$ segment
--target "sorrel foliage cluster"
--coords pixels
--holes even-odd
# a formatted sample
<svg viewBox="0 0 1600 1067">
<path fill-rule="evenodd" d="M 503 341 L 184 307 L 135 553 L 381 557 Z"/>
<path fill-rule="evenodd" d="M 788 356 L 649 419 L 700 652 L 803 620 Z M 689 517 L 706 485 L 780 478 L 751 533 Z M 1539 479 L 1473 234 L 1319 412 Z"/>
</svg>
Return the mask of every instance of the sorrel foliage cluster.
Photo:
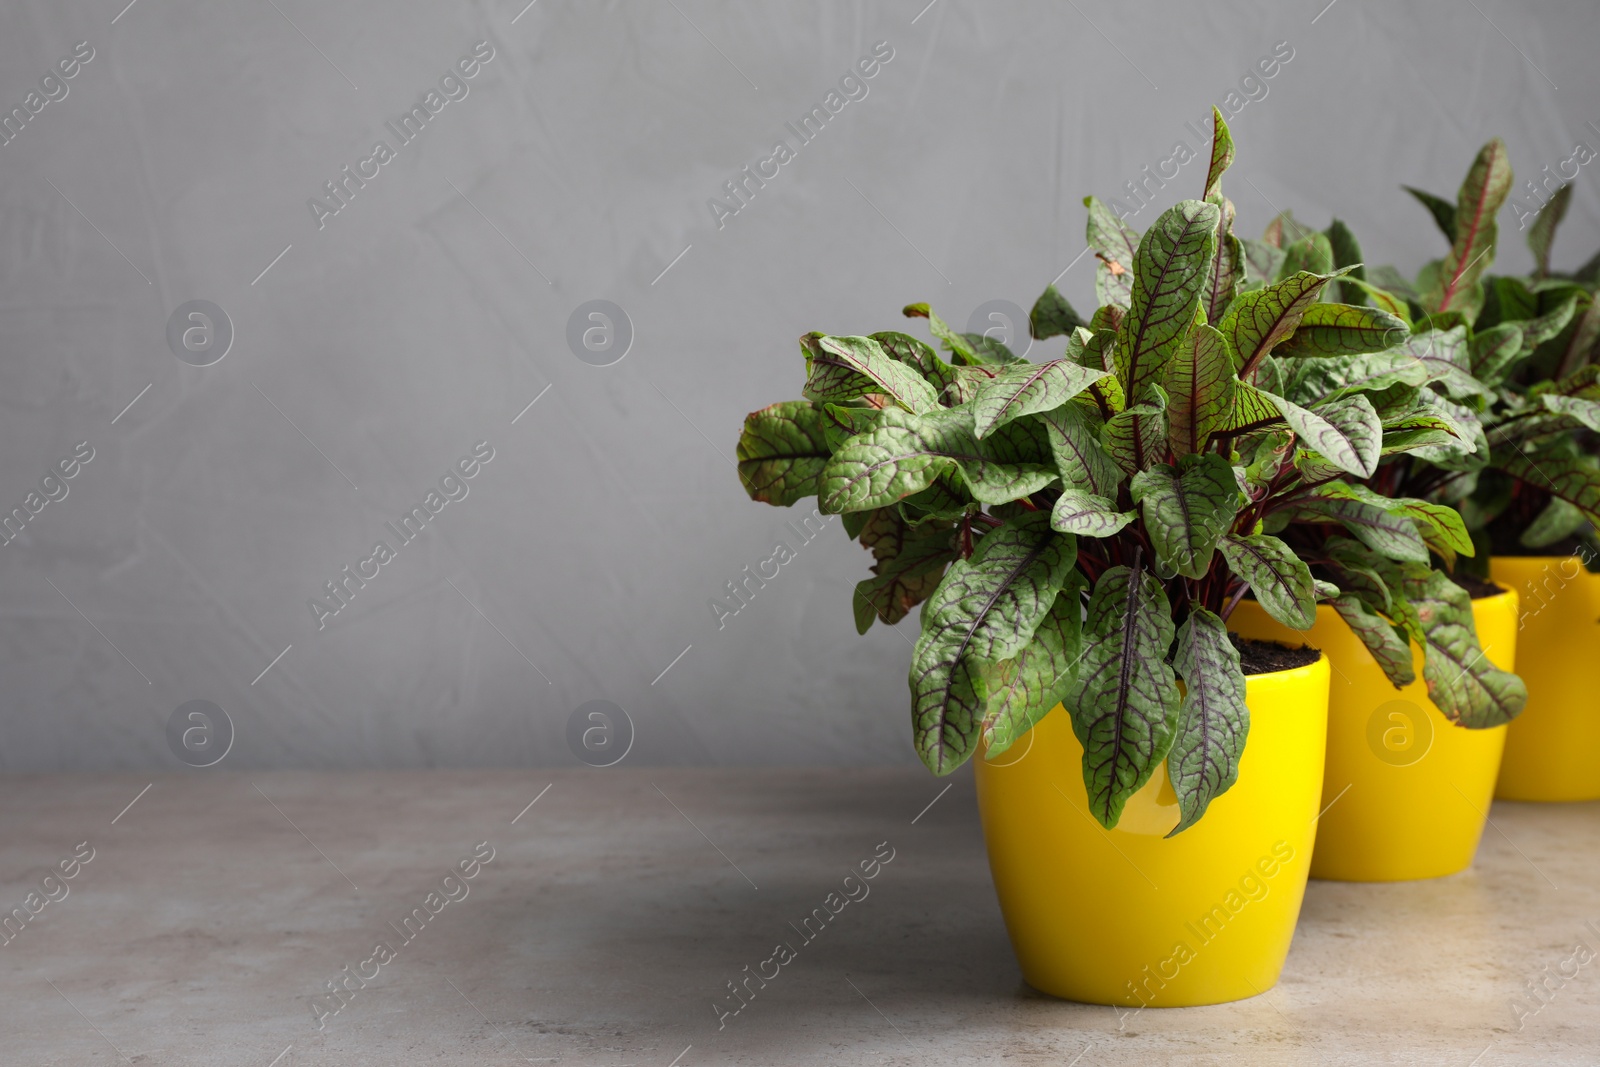
<svg viewBox="0 0 1600 1067">
<path fill-rule="evenodd" d="M 1521 555 L 1559 545 L 1558 555 L 1577 550 L 1593 566 L 1600 566 L 1594 526 L 1600 519 L 1600 457 L 1595 436 L 1600 427 L 1600 307 L 1593 298 L 1600 278 L 1600 253 L 1570 274 L 1554 273 L 1550 266 L 1552 243 L 1571 194 L 1570 184 L 1555 190 L 1539 211 L 1519 210 L 1536 266 L 1530 278 L 1490 275 L 1498 236 L 1496 216 L 1514 183 L 1505 145 L 1497 139 L 1482 147 L 1453 202 L 1416 189 L 1408 189 L 1428 208 L 1450 246 L 1446 257 L 1427 262 L 1414 282 L 1388 267 L 1376 269 L 1360 295 L 1414 325 L 1416 339 L 1428 341 L 1418 354 L 1445 369 L 1439 383 L 1453 416 L 1471 431 L 1479 447 L 1464 455 L 1419 454 L 1382 472 L 1375 487 L 1384 492 L 1423 495 L 1457 505 L 1479 548 L 1473 569 L 1482 575 L 1489 552 Z"/>
<path fill-rule="evenodd" d="M 1374 303 L 1328 303 L 1331 287 L 1360 294 L 1353 261 L 1335 264 L 1342 232 L 1244 242 L 1233 234 L 1234 207 L 1220 189 L 1234 146 L 1218 112 L 1203 199 L 1178 202 L 1141 236 L 1090 197 L 1088 239 L 1098 256 L 1095 312 L 1086 322 L 1050 287 L 1031 312 L 1034 338 L 1065 338 L 1061 357 L 1035 365 L 988 336 L 954 332 L 925 304 L 910 305 L 951 359 L 904 332 L 801 338 L 808 373 L 803 397 L 750 414 L 738 447 L 740 473 L 752 498 L 784 507 L 811 495 L 874 555 L 873 575 L 855 590 L 857 629 L 898 621 L 920 603 L 922 624 L 909 671 L 915 747 L 935 774 L 950 774 L 982 744 L 997 755 L 1061 703 L 1084 750 L 1082 771 L 1092 812 L 1107 827 L 1164 762 L 1180 806 L 1180 833 L 1235 781 L 1249 726 L 1244 677 L 1225 620 L 1246 593 L 1286 626 L 1308 629 L 1322 600 L 1330 601 L 1397 680 L 1411 681 L 1411 641 L 1424 651 L 1426 680 L 1437 704 L 1464 725 L 1483 728 L 1513 718 L 1526 698 L 1520 680 L 1491 666 L 1478 648 L 1468 595 L 1433 563 L 1475 551 L 1461 516 L 1442 503 L 1381 495 L 1369 485 L 1384 464 L 1409 453 L 1443 458 L 1473 453 L 1479 442 L 1434 386 L 1448 371 L 1420 355 L 1408 320 Z"/>
</svg>

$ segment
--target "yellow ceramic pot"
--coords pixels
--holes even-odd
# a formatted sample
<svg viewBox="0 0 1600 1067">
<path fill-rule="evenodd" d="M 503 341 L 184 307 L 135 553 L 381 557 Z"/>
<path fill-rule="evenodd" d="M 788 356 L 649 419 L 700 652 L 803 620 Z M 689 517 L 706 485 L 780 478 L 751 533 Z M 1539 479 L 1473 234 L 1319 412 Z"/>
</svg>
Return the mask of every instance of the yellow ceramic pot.
<svg viewBox="0 0 1600 1067">
<path fill-rule="evenodd" d="M 1333 669 L 1330 692 L 1326 772 L 1311 877 L 1347 881 L 1394 881 L 1441 877 L 1470 866 L 1486 821 L 1505 742 L 1506 726 L 1474 731 L 1451 724 L 1428 697 L 1420 649 L 1412 648 L 1417 681 L 1398 691 L 1387 679 L 1367 649 L 1331 607 L 1320 604 L 1311 631 L 1290 630 L 1268 617 L 1256 602 L 1242 602 L 1229 621 L 1230 628 L 1248 637 L 1303 641 L 1325 652 Z M 1474 626 L 1488 660 L 1504 670 L 1512 669 L 1517 647 L 1517 595 L 1508 592 L 1473 601 Z"/>
<path fill-rule="evenodd" d="M 1529 699 L 1523 714 L 1509 725 L 1496 796 L 1503 799 L 1525 801 L 1572 801 L 1600 799 L 1600 618 L 1600 576 L 1588 572 L 1578 557 L 1495 557 L 1491 562 L 1491 577 L 1520 594 L 1522 608 L 1516 670 L 1528 685 Z"/>
<path fill-rule="evenodd" d="M 1326 657 L 1308 666 L 1246 679 L 1251 723 L 1236 785 L 1213 802 L 1201 821 L 1173 839 L 1163 836 L 1178 824 L 1178 806 L 1163 766 L 1128 802 L 1116 829 L 1107 831 L 1090 815 L 1082 775 L 1082 752 L 1067 711 L 1059 705 L 1011 749 L 987 763 L 982 754 L 974 761 L 978 798 L 993 877 L 1011 940 L 1025 979 L 1038 990 L 1071 1000 L 1128 1007 L 1201 1005 L 1243 999 L 1275 985 L 1291 942 L 1306 883 L 1322 774 L 1329 672 Z"/>
</svg>

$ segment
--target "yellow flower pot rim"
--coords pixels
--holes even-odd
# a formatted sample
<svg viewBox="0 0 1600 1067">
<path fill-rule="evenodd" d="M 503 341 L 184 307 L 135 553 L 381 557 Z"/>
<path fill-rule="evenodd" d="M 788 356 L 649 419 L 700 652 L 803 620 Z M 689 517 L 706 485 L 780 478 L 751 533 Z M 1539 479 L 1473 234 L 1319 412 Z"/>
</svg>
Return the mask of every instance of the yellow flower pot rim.
<svg viewBox="0 0 1600 1067">
<path fill-rule="evenodd" d="M 1471 598 L 1473 604 L 1482 603 L 1488 604 L 1504 598 L 1517 595 L 1515 591 L 1498 582 L 1484 579 L 1487 584 L 1494 584 L 1501 592 L 1487 596 Z M 1283 642 L 1269 639 L 1249 638 L 1242 639 L 1277 644 L 1283 647 L 1293 647 Z M 1500 557 L 1504 558 L 1550 558 L 1554 559 L 1577 558 L 1575 557 Z M 1326 606 L 1332 610 L 1331 605 L 1324 601 L 1319 601 L 1316 606 L 1319 610 Z M 1393 625 L 1397 625 L 1393 620 L 1383 613 L 1376 613 Z M 1315 647 L 1304 642 L 1300 647 L 1305 648 Z M 1229 632 L 1237 636 L 1244 637 L 1230 628 Z M 1244 600 L 1257 603 L 1253 598 L 1247 596 Z M 1277 673 L 1287 673 L 1285 672 L 1273 672 Z"/>
</svg>

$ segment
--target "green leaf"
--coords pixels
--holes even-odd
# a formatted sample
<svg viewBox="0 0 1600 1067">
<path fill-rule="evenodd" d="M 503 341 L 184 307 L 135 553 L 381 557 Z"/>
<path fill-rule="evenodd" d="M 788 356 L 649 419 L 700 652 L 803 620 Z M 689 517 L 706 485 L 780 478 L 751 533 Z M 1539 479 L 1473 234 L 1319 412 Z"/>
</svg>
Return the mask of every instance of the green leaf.
<svg viewBox="0 0 1600 1067">
<path fill-rule="evenodd" d="M 1250 585 L 1256 599 L 1272 618 L 1293 629 L 1308 630 L 1315 622 L 1316 608 L 1314 583 L 1308 567 L 1282 540 L 1264 533 L 1247 536 L 1226 535 L 1218 546 L 1233 573 Z"/>
<path fill-rule="evenodd" d="M 930 331 L 953 355 L 957 364 L 964 366 L 977 366 L 1006 361 L 1003 357 L 997 357 L 989 345 L 975 345 L 973 339 L 980 335 L 964 335 L 953 330 L 925 303 L 914 303 L 903 308 L 902 313 L 909 318 L 924 318 L 928 320 Z"/>
<path fill-rule="evenodd" d="M 982 730 L 988 758 L 1001 754 L 1059 704 L 1069 691 L 1082 648 L 1083 591 L 1087 582 L 1080 571 L 1070 571 L 1052 607 L 1035 630 L 1030 641 L 1015 656 L 996 665 L 989 686 L 990 693 Z"/>
<path fill-rule="evenodd" d="M 860 518 L 858 534 L 856 538 L 862 546 L 872 552 L 875 561 L 880 562 L 886 559 L 893 559 L 902 553 L 907 538 L 913 535 L 913 528 L 906 524 L 895 508 L 883 508 L 863 513 L 853 513 L 850 517 Z M 950 530 L 949 525 L 942 525 L 943 530 Z"/>
<path fill-rule="evenodd" d="M 1381 508 L 1390 514 L 1412 520 L 1423 538 L 1434 540 L 1443 548 L 1470 556 L 1474 554 L 1475 547 L 1459 513 L 1448 505 L 1409 497 L 1387 497 L 1361 484 L 1332 483 L 1318 488 L 1317 495 L 1357 500 Z"/>
<path fill-rule="evenodd" d="M 1481 649 L 1474 626 L 1470 595 L 1441 572 L 1428 570 L 1425 577 L 1409 574 L 1404 584 L 1404 594 L 1415 610 L 1425 635 L 1424 676 L 1432 700 L 1449 719 L 1473 730 L 1497 726 L 1516 718 L 1527 700 L 1527 688 L 1519 677 L 1495 667 Z"/>
<path fill-rule="evenodd" d="M 1285 258 L 1275 279 L 1281 281 L 1303 272 L 1326 276 L 1334 271 L 1333 251 L 1328 238 L 1320 233 L 1310 233 L 1304 237 L 1284 246 Z"/>
<path fill-rule="evenodd" d="M 1414 304 L 1420 304 L 1420 296 L 1414 284 L 1391 265 L 1383 265 L 1371 268 L 1368 272 L 1369 281 L 1395 296 Z"/>
<path fill-rule="evenodd" d="M 1077 556 L 1073 537 L 1052 532 L 1045 515 L 1009 522 L 983 537 L 970 559 L 955 561 L 923 610 L 923 628 L 914 650 L 910 677 L 915 746 L 924 763 L 938 776 L 951 773 L 972 754 L 986 709 L 984 669 L 1019 654 L 1051 608 Z"/>
<path fill-rule="evenodd" d="M 789 506 L 801 499 L 817 494 L 819 476 L 831 457 L 823 424 L 823 412 L 809 401 L 787 401 L 771 405 L 747 416 L 737 447 L 737 467 L 750 499 L 780 506 Z"/>
<path fill-rule="evenodd" d="M 1157 573 L 1167 576 L 1177 573 L 1192 579 L 1206 576 L 1218 541 L 1231 525 L 1241 505 L 1241 494 L 1230 463 L 1215 453 L 1180 456 L 1176 466 L 1160 464 L 1133 476 L 1130 487 L 1133 500 L 1141 506 L 1145 529 L 1154 552 Z"/>
<path fill-rule="evenodd" d="M 1566 415 L 1546 413 L 1530 415 L 1513 420 L 1508 419 L 1489 428 L 1488 439 L 1497 456 L 1507 445 L 1532 456 L 1548 450 L 1561 448 L 1573 432 L 1583 428 L 1579 421 Z"/>
<path fill-rule="evenodd" d="M 1215 231 L 1213 254 L 1201 302 L 1207 323 L 1219 322 L 1244 280 L 1245 268 L 1243 245 L 1231 230 L 1236 211 L 1231 201 L 1221 193 L 1220 178 L 1234 160 L 1234 147 L 1231 135 L 1220 111 L 1213 107 L 1214 131 L 1207 178 L 1203 199 L 1218 208 L 1220 213 Z"/>
<path fill-rule="evenodd" d="M 1392 684 L 1399 688 L 1412 683 L 1415 676 L 1410 644 L 1404 633 L 1372 610 L 1367 604 L 1350 595 L 1343 595 L 1330 601 L 1334 609 L 1366 647 Z"/>
<path fill-rule="evenodd" d="M 1375 471 L 1381 453 L 1384 429 L 1379 416 L 1368 396 L 1358 393 L 1346 393 L 1317 405 L 1310 411 L 1327 423 L 1338 434 L 1335 440 L 1306 436 L 1301 439 L 1344 471 L 1369 474 Z M 1347 443 L 1352 455 L 1329 455 L 1324 446 L 1343 448 Z"/>
<path fill-rule="evenodd" d="M 895 508 L 886 508 L 871 511 L 847 513 L 841 516 L 843 529 L 850 540 L 854 541 L 861 537 L 874 517 L 885 512 L 897 512 Z"/>
<path fill-rule="evenodd" d="M 1232 303 L 1218 326 L 1219 331 L 1229 340 L 1240 361 L 1240 376 L 1247 378 L 1261 360 L 1294 332 L 1308 309 L 1315 305 L 1324 287 L 1333 277 L 1302 272 L 1271 285 L 1240 294 Z"/>
<path fill-rule="evenodd" d="M 1521 328 L 1515 323 L 1502 323 L 1489 329 L 1476 332 L 1469 344 L 1469 374 L 1488 385 L 1498 384 L 1510 372 L 1523 349 Z"/>
<path fill-rule="evenodd" d="M 1074 731 L 1083 748 L 1083 772 L 1089 806 L 1096 819 L 1107 828 L 1115 828 L 1127 799 L 1148 781 L 1169 751 L 1180 705 L 1174 673 L 1165 660 L 1174 635 L 1172 608 L 1159 582 L 1141 565 L 1109 567 L 1096 582 L 1087 613 L 1083 658 L 1063 706 L 1071 710 Z"/>
<path fill-rule="evenodd" d="M 944 399 L 951 406 L 959 407 L 969 404 L 983 385 L 997 377 L 1005 368 L 993 365 L 973 366 L 957 366 L 952 368 L 951 383 L 946 387 Z"/>
<path fill-rule="evenodd" d="M 1536 383 L 1528 392 L 1529 397 L 1538 397 L 1548 392 L 1578 396 L 1590 399 L 1600 397 L 1600 365 L 1591 365 L 1582 368 L 1575 373 L 1554 381 Z"/>
<path fill-rule="evenodd" d="M 1345 223 L 1338 218 L 1334 218 L 1324 233 L 1330 243 L 1334 268 L 1350 268 L 1348 275 L 1336 285 L 1335 292 L 1344 303 L 1352 305 L 1366 304 L 1362 288 L 1349 282 L 1365 282 L 1365 270 L 1359 244 L 1353 233 Z"/>
<path fill-rule="evenodd" d="M 1471 375 L 1466 327 L 1458 326 L 1448 330 L 1429 329 L 1411 334 L 1387 352 L 1416 359 L 1428 368 L 1431 379 L 1438 382 L 1445 392 L 1457 399 L 1479 396 L 1492 400 L 1493 393 Z"/>
<path fill-rule="evenodd" d="M 1527 235 L 1528 246 L 1533 254 L 1536 266 L 1535 276 L 1543 278 L 1549 274 L 1549 258 L 1555 230 L 1565 214 L 1571 196 L 1572 186 L 1564 183 L 1551 197 L 1538 214 Z"/>
<path fill-rule="evenodd" d="M 852 438 L 837 450 L 820 475 L 819 505 L 825 514 L 884 507 L 928 488 L 939 475 L 958 469 L 972 496 L 986 505 L 1005 502 L 1033 493 L 1055 480 L 1055 472 L 1045 464 L 1047 446 L 1038 426 L 1020 421 L 980 442 L 974 434 L 968 409 L 942 409 L 926 416 L 892 416 L 888 410 L 877 430 Z"/>
<path fill-rule="evenodd" d="M 1219 331 L 1203 323 L 1196 323 L 1167 366 L 1164 386 L 1168 396 L 1168 429 L 1171 448 L 1177 455 L 1204 451 L 1210 436 L 1227 426 L 1234 402 L 1234 363 L 1227 341 Z"/>
<path fill-rule="evenodd" d="M 1412 333 L 1422 333 L 1430 329 L 1444 331 L 1472 326 L 1475 320 L 1464 311 L 1457 309 L 1446 311 L 1436 311 L 1413 316 Z"/>
<path fill-rule="evenodd" d="M 1440 419 L 1454 425 L 1456 440 L 1447 446 L 1411 448 L 1412 453 L 1434 464 L 1453 470 L 1478 470 L 1488 461 L 1489 452 L 1483 426 L 1479 418 L 1470 408 L 1450 400 L 1430 389 L 1420 391 L 1417 395 L 1418 404 L 1428 416 Z"/>
<path fill-rule="evenodd" d="M 1274 403 L 1302 443 L 1340 470 L 1368 478 L 1375 471 L 1381 448 L 1383 429 L 1377 413 L 1368 399 L 1360 394 L 1341 397 L 1311 410 L 1270 394 L 1262 394 Z"/>
<path fill-rule="evenodd" d="M 1221 195 L 1220 181 L 1223 174 L 1233 163 L 1235 155 L 1234 143 L 1230 131 L 1220 110 L 1213 106 L 1213 138 L 1206 182 L 1202 198 L 1208 201 L 1213 197 Z"/>
<path fill-rule="evenodd" d="M 874 553 L 873 577 L 856 584 L 853 605 L 858 633 L 866 633 L 875 617 L 890 625 L 898 622 L 914 607 L 925 600 L 939 585 L 947 565 L 960 557 L 954 543 L 954 530 L 946 523 L 932 523 L 917 527 L 909 526 L 893 508 L 871 512 L 859 540 Z"/>
<path fill-rule="evenodd" d="M 1284 358 L 1350 355 L 1378 352 L 1388 349 L 1409 336 L 1409 327 L 1405 321 L 1378 308 L 1331 303 L 1314 303 L 1306 309 L 1292 335 L 1275 349 L 1275 354 Z"/>
<path fill-rule="evenodd" d="M 1425 649 L 1427 640 L 1422 621 L 1406 593 L 1406 581 L 1428 573 L 1432 570 L 1428 565 L 1379 559 L 1375 561 L 1391 591 L 1391 610 L 1388 616 L 1399 632 L 1420 649 Z"/>
<path fill-rule="evenodd" d="M 1098 260 L 1095 282 L 1096 299 L 1099 304 L 1125 308 L 1129 306 L 1137 251 L 1140 242 L 1139 233 L 1093 196 L 1084 199 L 1088 212 L 1086 236 L 1088 246 L 1096 253 Z"/>
<path fill-rule="evenodd" d="M 1546 409 L 1554 413 L 1570 417 L 1589 429 L 1600 431 L 1600 402 L 1582 398 L 1548 393 L 1541 396 L 1540 400 Z"/>
<path fill-rule="evenodd" d="M 1180 821 L 1167 837 L 1178 834 L 1201 819 L 1211 801 L 1226 792 L 1237 780 L 1239 762 L 1246 745 L 1250 720 L 1238 652 L 1230 640 L 1224 620 L 1203 607 L 1195 606 L 1177 635 L 1174 664 L 1185 685 L 1176 730 L 1167 759 L 1168 775 L 1179 803 Z"/>
<path fill-rule="evenodd" d="M 1089 351 L 1089 347 L 1094 339 L 1094 334 L 1086 327 L 1077 327 L 1067 335 L 1066 348 L 1063 358 L 1084 368 L 1096 371 L 1106 370 L 1102 353 L 1098 351 Z"/>
<path fill-rule="evenodd" d="M 1341 295 L 1347 303 L 1360 304 L 1370 301 L 1373 306 L 1398 318 L 1409 328 L 1411 324 L 1409 305 L 1405 299 L 1389 291 L 1367 282 L 1355 276 L 1355 271 L 1339 280 Z M 1356 298 L 1365 296 L 1366 300 Z"/>
<path fill-rule="evenodd" d="M 1105 451 L 1122 470 L 1132 475 L 1164 459 L 1168 436 L 1164 395 L 1153 386 L 1150 400 L 1124 409 L 1107 420 L 1100 432 Z"/>
<path fill-rule="evenodd" d="M 1591 300 L 1587 308 L 1570 323 L 1561 336 L 1554 375 L 1564 378 L 1593 363 L 1600 354 L 1600 301 Z"/>
<path fill-rule="evenodd" d="M 1237 294 L 1244 289 L 1248 277 L 1242 241 L 1230 232 L 1234 206 L 1224 198 L 1227 209 L 1224 222 L 1219 223 L 1217 241 L 1202 300 L 1202 310 L 1208 322 L 1219 322 Z"/>
<path fill-rule="evenodd" d="M 1281 424 L 1283 420 L 1278 397 L 1242 381 L 1235 381 L 1234 386 L 1234 400 L 1227 424 L 1222 431 L 1236 436 L 1275 424 Z"/>
<path fill-rule="evenodd" d="M 1451 250 L 1423 297 L 1424 305 L 1437 312 L 1460 310 L 1473 319 L 1482 305 L 1483 295 L 1480 278 L 1493 261 L 1497 232 L 1496 215 L 1511 187 L 1512 173 L 1505 145 L 1496 137 L 1481 149 L 1459 192 L 1455 217 L 1456 231 Z"/>
<path fill-rule="evenodd" d="M 1268 225 L 1264 233 L 1264 241 L 1275 248 L 1286 249 L 1293 243 L 1307 239 L 1314 232 L 1296 220 L 1291 211 L 1282 211 Z"/>
<path fill-rule="evenodd" d="M 1091 370 L 1113 371 L 1111 356 L 1115 341 L 1115 333 L 1111 328 L 1094 331 L 1079 329 L 1069 339 L 1065 357 Z M 1114 383 L 1115 378 L 1106 380 Z"/>
<path fill-rule="evenodd" d="M 1251 384 L 1257 388 L 1281 396 L 1286 395 L 1285 387 L 1288 379 L 1288 368 L 1293 365 L 1286 361 L 1275 357 L 1270 357 L 1262 360 L 1256 367 Z"/>
<path fill-rule="evenodd" d="M 1093 381 L 1106 376 L 1108 372 L 1091 370 L 1066 359 L 1040 364 L 1022 363 L 1007 367 L 996 377 L 980 385 L 971 403 L 976 436 L 981 440 L 998 428 L 1022 416 L 1056 408 L 1076 396 Z"/>
<path fill-rule="evenodd" d="M 814 333 L 801 337 L 801 344 L 807 360 L 807 381 L 801 395 L 813 401 L 847 400 L 869 394 L 883 394 L 900 406 L 915 413 L 926 413 L 939 407 L 937 392 L 918 372 L 888 355 L 878 342 L 869 337 L 835 337 Z"/>
<path fill-rule="evenodd" d="M 1164 381 L 1166 365 L 1182 344 L 1195 315 L 1209 268 L 1220 211 L 1216 206 L 1188 199 L 1165 211 L 1140 241 L 1135 263 L 1129 309 L 1120 329 L 1114 354 L 1118 375 L 1128 398 L 1142 397 L 1147 386 Z"/>
<path fill-rule="evenodd" d="M 1455 223 L 1456 205 L 1443 198 L 1413 187 L 1402 185 L 1402 187 L 1426 207 L 1446 239 L 1453 244 L 1456 239 L 1456 228 Z"/>
<path fill-rule="evenodd" d="M 1519 540 L 1524 546 L 1536 549 L 1545 547 L 1555 542 L 1572 536 L 1589 523 L 1583 512 L 1570 503 L 1560 498 L 1552 498 L 1549 503 L 1522 533 Z"/>
<path fill-rule="evenodd" d="M 955 463 L 945 452 L 949 445 L 936 433 L 921 434 L 901 427 L 891 427 L 854 438 L 836 452 L 823 471 L 818 507 L 826 514 L 879 508 L 913 496 L 928 488 L 940 475 L 955 471 Z"/>
<path fill-rule="evenodd" d="M 1600 472 L 1590 458 L 1543 458 L 1536 464 L 1520 451 L 1497 459 L 1496 465 L 1506 472 L 1575 506 L 1593 523 L 1600 524 Z"/>
<path fill-rule="evenodd" d="M 1087 327 L 1093 335 L 1097 336 L 1109 330 L 1113 336 L 1121 329 L 1121 324 L 1126 315 L 1126 307 L 1112 304 L 1102 304 L 1093 314 Z"/>
<path fill-rule="evenodd" d="M 952 521 L 978 510 L 979 506 L 965 489 L 960 474 L 954 470 L 949 470 L 935 478 L 928 487 L 900 501 L 895 508 L 910 525 L 919 526 L 929 522 Z M 847 512 L 843 514 L 847 520 L 851 513 Z"/>
<path fill-rule="evenodd" d="M 914 369 L 931 384 L 942 400 L 954 377 L 954 368 L 942 360 L 931 347 L 919 339 L 898 331 L 883 331 L 870 335 L 890 357 Z"/>
<path fill-rule="evenodd" d="M 1341 590 L 1341 595 L 1353 596 L 1375 612 L 1386 613 L 1391 610 L 1390 593 L 1386 584 L 1376 570 L 1357 561 L 1332 558 L 1320 564 L 1327 569 Z"/>
<path fill-rule="evenodd" d="M 1516 322 L 1523 335 L 1523 354 L 1531 354 L 1535 347 L 1558 336 L 1572 320 L 1577 309 L 1579 298 L 1588 296 L 1580 289 L 1574 287 L 1555 300 L 1549 310 L 1538 315 Z M 1541 294 L 1540 306 L 1550 306 L 1552 293 Z"/>
<path fill-rule="evenodd" d="M 985 333 L 961 333 L 960 336 L 977 355 L 984 364 L 998 366 L 1027 362 L 1024 358 L 1016 354 L 1002 341 Z"/>
<path fill-rule="evenodd" d="M 1307 496 L 1297 500 L 1293 512 L 1295 517 L 1304 521 L 1338 523 L 1375 552 L 1391 560 L 1427 563 L 1428 549 L 1414 523 L 1407 517 L 1394 515 L 1379 506 L 1347 496 Z"/>
<path fill-rule="evenodd" d="M 1285 255 L 1282 249 L 1264 242 L 1247 239 L 1240 239 L 1245 259 L 1247 279 L 1241 286 L 1242 292 L 1258 289 L 1277 277 L 1284 261 Z"/>
<path fill-rule="evenodd" d="M 1476 549 L 1460 515 L 1455 509 L 1443 504 L 1412 498 L 1391 498 L 1388 505 L 1391 513 L 1411 518 L 1429 546 L 1442 555 L 1444 550 L 1472 556 Z"/>
<path fill-rule="evenodd" d="M 1091 384 L 1085 392 L 1103 418 L 1127 409 L 1127 400 L 1118 381 L 1114 374 Z M 1158 387 L 1151 386 L 1153 392 Z"/>
<path fill-rule="evenodd" d="M 1056 531 L 1095 538 L 1110 537 L 1136 518 L 1133 512 L 1120 512 L 1112 500 L 1071 487 L 1066 487 L 1052 507 L 1051 524 Z"/>
<path fill-rule="evenodd" d="M 1290 376 L 1287 392 L 1291 399 L 1303 404 L 1345 393 L 1363 392 L 1374 393 L 1396 386 L 1418 387 L 1432 380 L 1434 372 L 1426 365 L 1405 351 L 1388 351 L 1341 357 L 1301 357 L 1288 364 Z"/>
<path fill-rule="evenodd" d="M 1101 497 L 1114 497 L 1122 476 L 1102 443 L 1100 420 L 1091 410 L 1080 404 L 1070 403 L 1039 416 L 1045 427 L 1055 465 L 1064 487 L 1070 486 Z"/>
<path fill-rule="evenodd" d="M 1253 496 L 1258 496 L 1264 492 L 1284 465 L 1284 458 L 1292 446 L 1293 436 L 1283 429 L 1257 433 L 1249 444 L 1240 445 L 1241 458 L 1247 462 L 1244 479 L 1247 491 Z"/>
<path fill-rule="evenodd" d="M 822 405 L 822 427 L 828 448 L 835 452 L 853 437 L 877 429 L 885 420 L 882 407 L 873 406 L 864 399 L 856 401 Z M 873 398 L 888 404 L 887 399 L 878 394 Z"/>
<path fill-rule="evenodd" d="M 1043 340 L 1051 337 L 1071 333 L 1074 329 L 1087 325 L 1052 283 L 1040 296 L 1030 312 L 1029 321 L 1031 336 L 1037 340 Z"/>
<path fill-rule="evenodd" d="M 1475 328 L 1487 328 L 1500 322 L 1527 319 L 1537 314 L 1539 298 L 1522 279 L 1503 276 L 1491 276 L 1484 281 L 1484 307 L 1473 324 Z"/>
</svg>

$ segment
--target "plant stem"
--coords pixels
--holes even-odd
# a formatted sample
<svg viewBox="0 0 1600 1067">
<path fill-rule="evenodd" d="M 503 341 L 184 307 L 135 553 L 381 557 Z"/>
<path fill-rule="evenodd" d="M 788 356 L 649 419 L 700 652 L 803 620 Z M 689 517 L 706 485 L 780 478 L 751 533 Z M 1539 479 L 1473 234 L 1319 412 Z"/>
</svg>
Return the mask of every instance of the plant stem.
<svg viewBox="0 0 1600 1067">
<path fill-rule="evenodd" d="M 1220 616 L 1225 623 L 1229 619 L 1249 587 L 1245 584 L 1241 583 L 1236 591 L 1220 613 Z"/>
</svg>

